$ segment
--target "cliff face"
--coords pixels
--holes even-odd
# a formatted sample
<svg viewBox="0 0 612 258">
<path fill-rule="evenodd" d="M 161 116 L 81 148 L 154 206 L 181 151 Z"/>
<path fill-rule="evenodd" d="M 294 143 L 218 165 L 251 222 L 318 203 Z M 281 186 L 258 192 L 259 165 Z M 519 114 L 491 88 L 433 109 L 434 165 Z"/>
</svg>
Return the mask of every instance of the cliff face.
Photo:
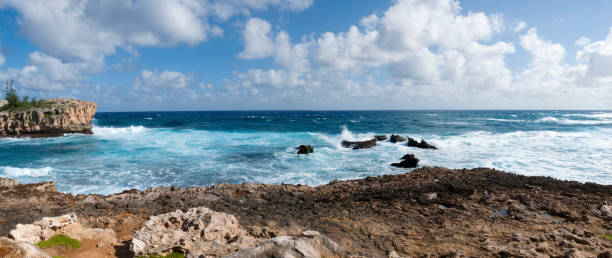
<svg viewBox="0 0 612 258">
<path fill-rule="evenodd" d="M 0 136 L 9 137 L 32 136 L 59 136 L 65 133 L 91 133 L 92 126 L 91 122 L 95 114 L 97 106 L 95 102 L 90 102 L 73 99 L 49 99 L 42 107 L 21 111 L 8 111 L 0 112 Z"/>
</svg>

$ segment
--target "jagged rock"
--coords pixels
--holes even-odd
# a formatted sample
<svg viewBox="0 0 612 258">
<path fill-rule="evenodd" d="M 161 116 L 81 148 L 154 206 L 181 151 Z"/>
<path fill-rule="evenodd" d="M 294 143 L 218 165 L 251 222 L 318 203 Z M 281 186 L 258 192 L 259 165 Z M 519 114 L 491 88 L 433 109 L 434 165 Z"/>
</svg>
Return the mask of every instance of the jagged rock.
<svg viewBox="0 0 612 258">
<path fill-rule="evenodd" d="M 346 148 L 352 148 L 353 150 L 370 148 L 376 146 L 377 139 L 371 139 L 371 140 L 363 141 L 354 141 L 356 142 L 348 141 L 342 141 L 342 146 Z"/>
<path fill-rule="evenodd" d="M 394 163 L 390 166 L 405 168 L 414 168 L 418 166 L 419 159 L 414 156 L 416 155 L 412 154 L 405 154 L 401 159 L 402 161 L 398 163 Z"/>
<path fill-rule="evenodd" d="M 191 257 L 196 257 L 208 255 L 225 255 L 257 244 L 261 241 L 249 235 L 240 225 L 238 221 L 233 215 L 220 212 L 216 212 L 204 207 L 199 207 L 190 209 L 185 212 L 181 210 L 177 210 L 173 212 L 151 217 L 140 230 L 132 232 L 133 239 L 130 247 L 136 256 L 153 253 L 163 255 L 167 254 L 175 250 L 179 250 Z"/>
<path fill-rule="evenodd" d="M 314 153 L 314 150 L 312 146 L 310 145 L 300 145 L 297 149 L 297 154 L 305 154 Z"/>
<path fill-rule="evenodd" d="M 406 141 L 406 138 L 402 137 L 399 135 L 392 134 L 390 137 L 390 142 L 394 143 L 398 142 L 402 142 Z"/>
<path fill-rule="evenodd" d="M 378 141 L 382 141 L 387 140 L 387 136 L 385 135 L 377 135 L 373 137 Z"/>
<path fill-rule="evenodd" d="M 8 111 L 0 112 L 0 136 L 10 137 L 33 136 L 59 136 L 65 133 L 91 133 L 92 127 L 92 120 L 97 108 L 96 103 L 83 101 L 74 99 L 51 99 L 46 101 L 45 107 L 35 108 L 23 111 Z"/>
<path fill-rule="evenodd" d="M 425 141 L 423 139 L 419 142 L 418 142 L 414 139 L 409 137 L 408 140 L 407 146 L 420 148 L 427 149 L 436 149 L 438 148 L 434 146 L 429 144 Z"/>
<path fill-rule="evenodd" d="M 0 237 L 0 257 L 7 258 L 50 258 L 50 256 L 45 253 L 38 247 L 30 243 L 22 241 L 15 241 L 4 237 Z"/>
<path fill-rule="evenodd" d="M 612 207 L 611 207 L 608 205 L 602 205 L 599 210 L 602 217 L 607 220 L 612 220 Z"/>
<path fill-rule="evenodd" d="M 17 241 L 22 241 L 34 244 L 48 239 L 57 234 L 63 234 L 81 241 L 88 239 L 93 240 L 99 240 L 98 245 L 101 246 L 108 246 L 112 247 L 116 242 L 116 237 L 114 231 L 110 229 L 92 228 L 87 228 L 83 226 L 78 222 L 77 214 L 71 213 L 56 217 L 45 217 L 31 224 L 17 224 L 16 228 L 10 231 L 10 237 Z"/>
<path fill-rule="evenodd" d="M 16 180 L 9 178 L 4 178 L 0 177 L 0 187 L 11 187 L 15 186 L 19 184 Z"/>
<path fill-rule="evenodd" d="M 228 258 L 257 257 L 301 257 L 306 258 L 329 257 L 347 257 L 351 254 L 332 240 L 316 231 L 305 231 L 299 236 L 283 236 L 270 239 L 256 246 L 242 250 L 231 255 L 223 256 Z"/>
</svg>

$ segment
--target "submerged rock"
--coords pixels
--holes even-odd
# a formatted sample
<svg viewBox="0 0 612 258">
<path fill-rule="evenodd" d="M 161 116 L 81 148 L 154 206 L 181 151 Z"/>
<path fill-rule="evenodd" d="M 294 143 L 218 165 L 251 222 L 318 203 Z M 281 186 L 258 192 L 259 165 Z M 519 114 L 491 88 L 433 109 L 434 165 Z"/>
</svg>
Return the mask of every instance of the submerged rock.
<svg viewBox="0 0 612 258">
<path fill-rule="evenodd" d="M 390 142 L 394 143 L 398 142 L 402 142 L 406 141 L 406 138 L 403 137 L 399 135 L 392 134 L 390 137 Z"/>
<path fill-rule="evenodd" d="M 416 168 L 418 165 L 419 159 L 414 156 L 416 155 L 412 154 L 405 154 L 401 159 L 402 161 L 398 163 L 394 163 L 390 166 L 405 168 Z"/>
<path fill-rule="evenodd" d="M 297 154 L 307 154 L 314 153 L 314 148 L 310 145 L 301 145 L 295 149 L 297 149 Z"/>
<path fill-rule="evenodd" d="M 346 148 L 352 148 L 353 150 L 370 148 L 376 146 L 377 139 L 371 139 L 371 140 L 363 141 L 353 141 L 355 142 L 349 141 L 342 141 L 342 146 Z"/>
<path fill-rule="evenodd" d="M 151 217 L 140 230 L 132 232 L 133 239 L 130 247 L 136 256 L 151 254 L 165 255 L 175 250 L 179 250 L 191 257 L 196 257 L 210 255 L 223 255 L 238 251 L 238 250 L 256 245 L 261 241 L 249 235 L 240 225 L 237 219 L 231 214 L 220 212 L 216 212 L 204 207 L 190 208 L 185 212 L 178 210 L 173 212 Z"/>
<path fill-rule="evenodd" d="M 81 225 L 77 220 L 77 215 L 72 213 L 56 217 L 45 217 L 31 224 L 17 224 L 16 228 L 10 231 L 10 237 L 15 240 L 35 244 L 41 241 L 48 240 L 53 236 L 59 234 L 63 234 L 81 241 L 88 239 L 93 240 L 99 240 L 98 245 L 112 247 L 116 242 L 116 237 L 114 231 L 110 229 L 92 228 L 87 228 Z"/>
<path fill-rule="evenodd" d="M 223 256 L 228 258 L 249 257 L 302 257 L 306 258 L 329 257 L 349 257 L 351 254 L 332 240 L 316 231 L 305 231 L 299 236 L 283 236 L 270 239 L 256 246 L 242 250 L 231 255 Z"/>
<path fill-rule="evenodd" d="M 43 106 L 21 111 L 6 111 L 0 112 L 0 136 L 9 137 L 17 137 L 28 136 L 35 137 L 60 136 L 66 133 L 84 133 L 88 134 L 92 133 L 92 120 L 95 114 L 97 106 L 96 103 L 83 101 L 74 99 L 52 99 L 45 100 Z"/>
<path fill-rule="evenodd" d="M 418 142 L 414 139 L 409 137 L 408 140 L 407 146 L 420 148 L 425 149 L 436 149 L 438 148 L 434 146 L 429 144 L 425 141 L 423 139 L 419 142 Z"/>
<path fill-rule="evenodd" d="M 7 258 L 52 258 L 45 253 L 38 247 L 30 243 L 22 241 L 17 241 L 9 239 L 4 237 L 0 237 L 0 257 Z"/>
<path fill-rule="evenodd" d="M 382 141 L 387 140 L 387 136 L 385 135 L 376 135 L 374 138 L 378 141 Z"/>
</svg>

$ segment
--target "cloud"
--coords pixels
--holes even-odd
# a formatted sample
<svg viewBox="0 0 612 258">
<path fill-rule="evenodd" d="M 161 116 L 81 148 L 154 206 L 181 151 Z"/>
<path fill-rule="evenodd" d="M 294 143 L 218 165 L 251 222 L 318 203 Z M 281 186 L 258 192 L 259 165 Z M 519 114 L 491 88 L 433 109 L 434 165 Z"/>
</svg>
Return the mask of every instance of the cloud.
<svg viewBox="0 0 612 258">
<path fill-rule="evenodd" d="M 527 24 L 525 22 L 521 21 L 519 22 L 517 22 L 514 26 L 513 31 L 516 32 L 520 32 L 524 30 L 526 27 L 527 29 Z"/>
<path fill-rule="evenodd" d="M 271 28 L 270 23 L 264 20 L 257 18 L 251 18 L 247 22 L 242 34 L 245 42 L 245 49 L 240 53 L 238 55 L 239 58 L 250 59 L 254 59 L 263 58 L 271 56 L 274 52 L 274 43 L 270 36 Z"/>
<path fill-rule="evenodd" d="M 134 90 L 144 92 L 153 92 L 157 90 L 184 90 L 188 87 L 190 82 L 193 80 L 192 76 L 188 76 L 176 71 L 168 71 L 158 72 L 157 70 L 153 71 L 147 70 L 142 70 L 139 77 L 135 81 L 133 85 Z"/>
</svg>

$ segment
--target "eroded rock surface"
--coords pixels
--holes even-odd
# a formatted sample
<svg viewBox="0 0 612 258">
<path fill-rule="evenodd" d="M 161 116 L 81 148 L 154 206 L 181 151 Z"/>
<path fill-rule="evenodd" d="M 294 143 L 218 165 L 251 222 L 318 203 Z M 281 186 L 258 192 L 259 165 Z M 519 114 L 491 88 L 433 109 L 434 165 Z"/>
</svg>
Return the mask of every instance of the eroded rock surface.
<svg viewBox="0 0 612 258">
<path fill-rule="evenodd" d="M 173 212 L 151 217 L 141 229 L 132 233 L 133 238 L 132 240 L 131 249 L 136 255 L 155 254 L 167 254 L 177 249 L 191 257 L 196 257 L 210 255 L 225 255 L 257 244 L 259 241 L 247 233 L 240 225 L 238 220 L 233 215 L 221 212 L 216 212 L 204 207 L 190 208 L 185 212 L 178 210 Z"/>
<path fill-rule="evenodd" d="M 0 136 L 11 137 L 31 136 L 35 137 L 44 136 L 57 136 L 66 133 L 91 133 L 92 127 L 92 120 L 95 114 L 97 106 L 96 103 L 83 101 L 74 99 L 52 99 L 47 101 L 44 107 L 21 111 L 8 111 L 0 112 Z"/>
<path fill-rule="evenodd" d="M 18 185 L 18 182 L 15 180 L 10 178 L 6 178 L 0 177 L 0 187 L 12 187 Z"/>
<path fill-rule="evenodd" d="M 5 258 L 52 258 L 45 253 L 38 247 L 30 243 L 21 241 L 17 241 L 9 239 L 4 237 L 0 237 L 0 257 Z"/>
<path fill-rule="evenodd" d="M 407 146 L 420 148 L 425 149 L 437 149 L 437 147 L 430 144 L 423 140 L 422 138 L 420 142 L 419 142 L 414 139 L 409 137 L 408 140 Z"/>
<path fill-rule="evenodd" d="M 329 238 L 315 231 L 305 231 L 299 236 L 283 236 L 270 239 L 254 247 L 244 249 L 238 252 L 224 257 L 228 258 L 267 257 L 284 257 L 307 258 L 332 257 L 347 257 L 351 254 Z"/>
<path fill-rule="evenodd" d="M 111 247 L 116 244 L 115 232 L 111 229 L 91 228 L 85 227 L 78 222 L 77 214 L 71 213 L 55 217 L 45 217 L 31 224 L 17 224 L 15 229 L 11 230 L 9 236 L 16 241 L 21 241 L 33 244 L 49 239 L 53 236 L 59 234 L 63 234 L 80 241 L 88 240 L 99 240 L 98 245 L 101 246 Z"/>
<path fill-rule="evenodd" d="M 342 146 L 346 148 L 352 148 L 353 150 L 362 149 L 372 148 L 372 147 L 376 146 L 377 139 L 372 139 L 371 140 L 361 141 L 347 141 L 345 140 L 341 142 Z"/>
<path fill-rule="evenodd" d="M 403 168 L 416 168 L 418 165 L 419 159 L 414 156 L 416 155 L 412 154 L 407 154 L 400 158 L 402 162 L 396 163 L 392 163 L 391 166 Z"/>
<path fill-rule="evenodd" d="M 395 143 L 399 142 L 403 142 L 407 139 L 399 135 L 392 134 L 390 137 L 390 142 Z"/>
</svg>

